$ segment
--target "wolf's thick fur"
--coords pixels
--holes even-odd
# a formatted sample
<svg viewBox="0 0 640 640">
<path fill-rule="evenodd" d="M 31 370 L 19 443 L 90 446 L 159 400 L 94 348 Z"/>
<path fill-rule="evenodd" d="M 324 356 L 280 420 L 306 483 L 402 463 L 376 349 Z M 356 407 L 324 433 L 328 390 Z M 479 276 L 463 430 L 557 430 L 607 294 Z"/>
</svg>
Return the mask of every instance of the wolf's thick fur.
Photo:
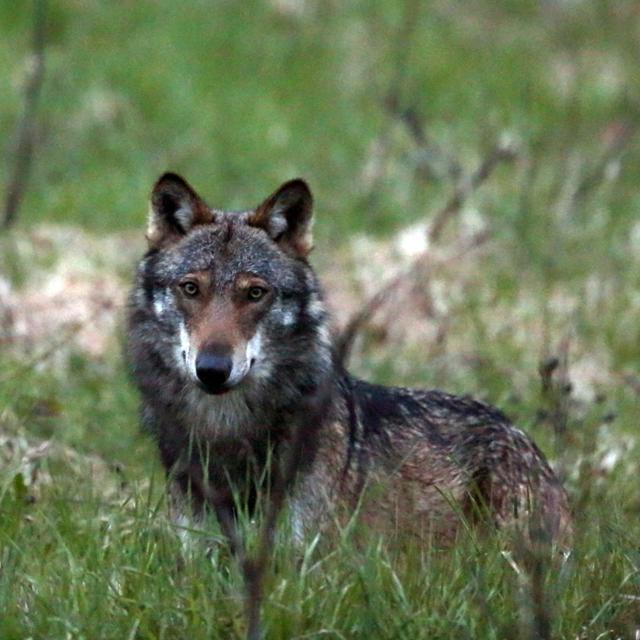
<svg viewBox="0 0 640 640">
<path fill-rule="evenodd" d="M 300 472 L 289 492 L 294 529 L 299 535 L 316 530 L 337 515 L 351 513 L 359 504 L 362 518 L 379 528 L 453 539 L 464 517 L 476 518 L 479 504 L 499 527 L 521 521 L 535 512 L 552 535 L 563 535 L 571 525 L 565 493 L 539 449 L 499 411 L 480 402 L 435 391 L 384 387 L 361 381 L 346 373 L 335 359 L 329 320 L 318 281 L 306 258 L 311 248 L 312 197 L 303 180 L 289 181 L 256 209 L 230 213 L 210 208 L 181 177 L 166 173 L 153 189 L 148 230 L 149 250 L 140 263 L 129 312 L 129 353 L 138 387 L 143 397 L 143 422 L 156 441 L 171 481 L 174 506 L 187 502 L 192 513 L 199 517 L 207 507 L 234 513 L 239 501 L 251 511 L 259 491 L 275 473 L 296 429 L 305 429 Z M 371 500 L 362 500 L 364 488 L 374 486 Z M 321 405 L 308 412 L 315 397 Z"/>
</svg>

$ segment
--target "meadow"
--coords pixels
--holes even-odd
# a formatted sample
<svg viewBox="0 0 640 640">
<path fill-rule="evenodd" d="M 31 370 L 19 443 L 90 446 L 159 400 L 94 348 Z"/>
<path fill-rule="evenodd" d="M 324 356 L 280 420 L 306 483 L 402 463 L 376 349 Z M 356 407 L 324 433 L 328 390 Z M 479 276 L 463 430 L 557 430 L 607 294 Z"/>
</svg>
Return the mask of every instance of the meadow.
<svg viewBox="0 0 640 640">
<path fill-rule="evenodd" d="M 477 397 L 500 407 L 539 444 L 565 482 L 575 515 L 575 546 L 564 560 L 509 545 L 504 536 L 478 537 L 470 530 L 455 549 L 390 544 L 374 534 L 354 535 L 356 523 L 330 544 L 318 537 L 295 549 L 283 517 L 267 579 L 263 610 L 266 638 L 488 638 L 640 639 L 640 504 L 638 420 L 640 399 L 640 109 L 640 9 L 634 0 L 391 1 L 249 0 L 245 2 L 48 0 L 44 80 L 37 113 L 32 170 L 14 226 L 0 231 L 0 639 L 241 638 L 245 632 L 242 577 L 213 522 L 209 534 L 222 542 L 209 554 L 182 548 L 177 529 L 167 517 L 164 476 L 154 447 L 138 426 L 137 400 L 123 354 L 123 310 L 136 259 L 143 251 L 148 192 L 158 175 L 169 168 L 186 176 L 211 204 L 230 209 L 255 205 L 286 179 L 304 175 L 314 191 L 317 217 L 312 262 L 323 279 L 340 328 L 387 282 L 399 281 L 361 327 L 351 353 L 350 370 L 375 382 L 440 388 Z M 15 163 L 15 143 L 30 66 L 30 36 L 34 5 L 0 0 L 0 177 L 3 190 Z"/>
</svg>

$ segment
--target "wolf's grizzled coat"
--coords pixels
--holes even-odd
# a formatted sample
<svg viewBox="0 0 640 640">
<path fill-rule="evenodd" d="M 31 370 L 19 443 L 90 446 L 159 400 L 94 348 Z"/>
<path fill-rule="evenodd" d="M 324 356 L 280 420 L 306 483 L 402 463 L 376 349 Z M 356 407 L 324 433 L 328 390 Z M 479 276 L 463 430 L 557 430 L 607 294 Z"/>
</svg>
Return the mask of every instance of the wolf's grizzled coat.
<svg viewBox="0 0 640 640">
<path fill-rule="evenodd" d="M 359 505 L 362 519 L 382 529 L 453 539 L 464 517 L 475 518 L 481 505 L 499 527 L 525 520 L 535 511 L 551 535 L 563 534 L 570 526 L 566 495 L 537 446 L 499 411 L 480 402 L 435 391 L 385 387 L 361 381 L 345 372 L 335 358 L 329 320 L 318 281 L 306 258 L 311 248 L 312 197 L 303 180 L 289 181 L 255 210 L 227 212 L 209 208 L 183 179 L 173 174 L 165 174 L 153 189 L 148 232 L 149 250 L 140 263 L 129 312 L 129 355 L 142 397 L 144 425 L 155 439 L 171 481 L 175 512 L 187 509 L 198 518 L 207 507 L 233 514 L 239 503 L 253 510 L 258 492 L 274 475 L 296 429 L 304 429 L 299 476 L 289 490 L 294 530 L 301 536 L 322 527 L 336 515 L 351 513 Z M 370 500 L 361 500 L 364 490 L 374 486 Z M 309 412 L 310 401 L 317 397 L 321 405 Z"/>
</svg>

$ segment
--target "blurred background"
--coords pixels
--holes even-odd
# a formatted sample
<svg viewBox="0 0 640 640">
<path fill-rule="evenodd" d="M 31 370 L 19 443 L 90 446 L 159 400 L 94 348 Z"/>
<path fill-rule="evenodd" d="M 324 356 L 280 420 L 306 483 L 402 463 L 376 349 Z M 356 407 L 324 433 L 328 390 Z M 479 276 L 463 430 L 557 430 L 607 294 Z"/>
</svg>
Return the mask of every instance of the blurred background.
<svg viewBox="0 0 640 640">
<path fill-rule="evenodd" d="M 182 173 L 212 206 L 230 209 L 252 207 L 288 178 L 303 176 L 311 185 L 316 201 L 316 247 L 311 259 L 325 284 L 338 329 L 355 322 L 351 369 L 377 382 L 440 387 L 456 393 L 469 393 L 498 405 L 536 438 L 566 481 L 575 503 L 592 523 L 600 520 L 602 504 L 613 504 L 608 523 L 619 532 L 637 524 L 638 397 L 640 393 L 640 73 L 640 4 L 636 0 L 368 1 L 315 0 L 175 1 L 0 0 L 0 492 L 0 505 L 16 517 L 5 519 L 2 544 L 46 553 L 20 523 L 27 517 L 50 524 L 64 516 L 76 531 L 79 517 L 59 506 L 82 488 L 99 501 L 109 519 L 153 476 L 162 485 L 152 445 L 138 432 L 136 403 L 122 355 L 123 310 L 136 259 L 142 254 L 148 194 L 153 183 L 166 169 Z M 24 600 L 3 591 L 18 632 L 59 631 L 45 609 L 35 607 L 31 627 L 23 620 Z M 640 616 L 637 598 L 617 609 L 613 603 L 593 624 L 626 632 Z M 565 615 L 567 634 L 585 622 Z M 50 575 L 38 578 L 56 592 Z M 68 617 L 83 613 L 69 604 Z"/>
</svg>

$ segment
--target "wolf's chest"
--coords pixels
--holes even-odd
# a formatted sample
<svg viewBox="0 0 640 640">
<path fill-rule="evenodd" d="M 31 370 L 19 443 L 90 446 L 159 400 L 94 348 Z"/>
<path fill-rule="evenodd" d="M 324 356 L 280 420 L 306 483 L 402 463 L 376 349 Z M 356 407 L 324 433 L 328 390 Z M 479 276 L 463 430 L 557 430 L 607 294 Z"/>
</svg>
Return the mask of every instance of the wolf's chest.
<svg viewBox="0 0 640 640">
<path fill-rule="evenodd" d="M 187 427 L 200 435 L 214 440 L 218 437 L 241 436 L 255 431 L 257 419 L 242 393 L 234 392 L 218 396 L 208 396 L 196 388 L 187 392 L 181 404 L 180 415 Z"/>
</svg>

